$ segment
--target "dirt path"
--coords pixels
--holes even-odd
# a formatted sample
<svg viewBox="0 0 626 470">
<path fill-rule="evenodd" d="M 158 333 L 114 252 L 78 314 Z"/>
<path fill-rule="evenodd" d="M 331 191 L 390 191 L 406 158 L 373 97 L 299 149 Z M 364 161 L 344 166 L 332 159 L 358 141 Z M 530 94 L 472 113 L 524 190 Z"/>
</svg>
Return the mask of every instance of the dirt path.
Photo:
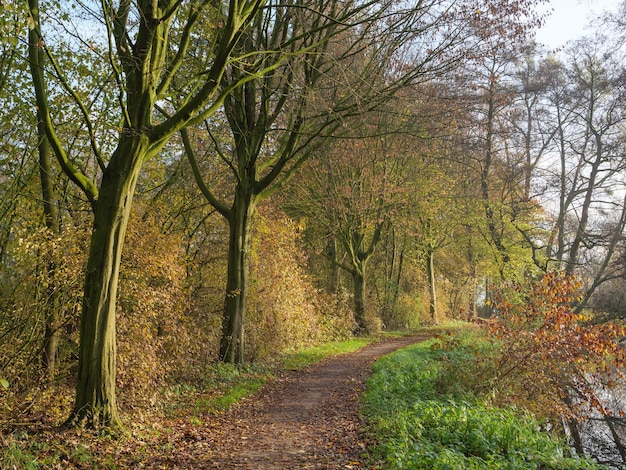
<svg viewBox="0 0 626 470">
<path fill-rule="evenodd" d="M 339 356 L 299 371 L 290 372 L 270 382 L 260 393 L 232 408 L 224 414 L 207 418 L 203 426 L 193 428 L 171 444 L 172 450 L 168 455 L 162 455 L 154 466 L 169 468 L 277 470 L 296 469 L 330 469 L 361 468 L 366 445 L 359 431 L 363 426 L 359 413 L 359 398 L 374 360 L 397 349 L 427 339 L 425 335 L 393 338 L 364 348 L 355 353 Z"/>
</svg>

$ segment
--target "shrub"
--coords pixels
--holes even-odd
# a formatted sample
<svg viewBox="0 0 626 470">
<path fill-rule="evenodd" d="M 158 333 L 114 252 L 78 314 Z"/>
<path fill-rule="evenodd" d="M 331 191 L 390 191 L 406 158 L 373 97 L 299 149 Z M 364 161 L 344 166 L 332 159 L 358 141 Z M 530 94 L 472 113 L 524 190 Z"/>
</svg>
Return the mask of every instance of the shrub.
<svg viewBox="0 0 626 470">
<path fill-rule="evenodd" d="M 70 375 L 77 358 L 78 326 L 82 299 L 83 269 L 86 247 L 86 230 L 79 226 L 75 226 L 57 236 L 44 227 L 31 227 L 15 228 L 5 254 L 0 272 L 0 377 L 2 381 L 0 388 L 0 413 L 16 417 L 27 411 L 57 418 L 57 414 L 66 412 L 56 406 L 65 400 L 59 398 L 52 407 L 41 403 L 41 398 L 50 393 L 44 389 L 49 385 L 42 361 L 42 350 L 48 323 L 58 337 L 56 353 L 56 377 L 62 379 Z M 61 380 L 52 384 L 55 388 L 64 386 Z"/>
<path fill-rule="evenodd" d="M 499 351 L 494 364 L 494 374 L 491 385 L 495 402 L 499 404 L 514 403 L 532 411 L 537 415 L 557 420 L 563 417 L 578 417 L 590 406 L 603 413 L 606 411 L 596 393 L 600 379 L 613 376 L 626 365 L 626 356 L 619 342 L 625 331 L 623 327 L 613 323 L 595 324 L 583 315 L 574 313 L 572 309 L 579 299 L 581 284 L 577 279 L 557 272 L 545 274 L 541 279 L 525 284 L 511 284 L 495 291 L 493 306 L 498 316 L 497 321 L 490 322 L 487 330 L 493 343 L 499 345 Z"/>
<path fill-rule="evenodd" d="M 247 322 L 248 351 L 252 358 L 262 358 L 285 349 L 316 344 L 322 341 L 345 337 L 348 330 L 348 313 L 314 286 L 312 281 L 303 269 L 304 260 L 298 243 L 300 239 L 299 229 L 296 223 L 271 206 L 263 206 L 259 210 L 252 250 L 251 271 L 251 284 Z"/>
<path fill-rule="evenodd" d="M 135 212 L 129 225 L 120 276 L 119 312 L 117 317 L 118 345 L 118 363 L 117 382 L 123 395 L 132 395 L 134 402 L 151 399 L 156 390 L 156 386 L 164 381 L 178 367 L 197 353 L 198 344 L 202 339 L 193 335 L 195 328 L 186 308 L 189 298 L 185 283 L 186 274 L 183 241 L 176 235 L 162 233 L 160 222 L 154 214 L 142 214 Z"/>
</svg>

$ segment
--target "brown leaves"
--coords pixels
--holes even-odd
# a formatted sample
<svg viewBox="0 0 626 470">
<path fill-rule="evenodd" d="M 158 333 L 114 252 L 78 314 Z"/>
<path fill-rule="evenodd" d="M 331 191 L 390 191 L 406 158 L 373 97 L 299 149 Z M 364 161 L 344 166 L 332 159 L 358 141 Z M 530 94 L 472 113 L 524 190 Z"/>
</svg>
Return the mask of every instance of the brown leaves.
<svg viewBox="0 0 626 470">
<path fill-rule="evenodd" d="M 572 308 L 580 298 L 581 283 L 577 279 L 558 272 L 552 272 L 526 286 L 509 285 L 495 293 L 493 304 L 499 320 L 489 324 L 488 330 L 493 340 L 500 342 L 502 347 L 497 363 L 497 381 L 502 388 L 516 388 L 515 384 L 521 385 L 526 392 L 528 401 L 536 400 L 536 411 L 543 415 L 578 414 L 581 408 L 590 406 L 602 412 L 607 412 L 595 394 L 596 382 L 613 374 L 626 364 L 626 359 L 619 340 L 625 333 L 624 327 L 616 324 L 592 324 L 586 316 L 574 313 Z"/>
</svg>

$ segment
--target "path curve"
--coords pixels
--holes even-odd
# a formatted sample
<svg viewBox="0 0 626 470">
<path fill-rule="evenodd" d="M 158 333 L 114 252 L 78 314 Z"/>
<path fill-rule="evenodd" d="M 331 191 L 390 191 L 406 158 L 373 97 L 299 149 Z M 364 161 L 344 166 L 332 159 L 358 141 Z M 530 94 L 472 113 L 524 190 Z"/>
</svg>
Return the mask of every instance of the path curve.
<svg viewBox="0 0 626 470">
<path fill-rule="evenodd" d="M 223 414 L 207 417 L 202 427 L 190 428 L 189 432 L 172 444 L 172 452 L 159 458 L 156 467 L 176 468 L 273 470 L 300 469 L 329 469 L 362 468 L 362 461 L 367 445 L 361 432 L 364 424 L 359 416 L 360 397 L 374 360 L 395 350 L 430 338 L 426 333 L 385 340 L 365 347 L 354 353 L 337 356 L 301 370 L 289 372 L 269 382 L 261 392 L 233 407 Z"/>
</svg>

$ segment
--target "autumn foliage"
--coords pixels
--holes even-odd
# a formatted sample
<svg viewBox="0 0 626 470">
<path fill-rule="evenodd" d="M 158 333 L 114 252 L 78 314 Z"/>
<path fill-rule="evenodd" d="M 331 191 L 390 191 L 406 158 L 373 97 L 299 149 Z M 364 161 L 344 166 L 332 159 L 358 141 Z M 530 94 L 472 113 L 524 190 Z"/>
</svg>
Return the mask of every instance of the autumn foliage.
<svg viewBox="0 0 626 470">
<path fill-rule="evenodd" d="M 326 295 L 314 286 L 311 277 L 304 271 L 305 261 L 300 246 L 300 231 L 298 225 L 276 208 L 270 205 L 260 207 L 256 226 L 255 237 L 252 249 L 252 265 L 253 283 L 250 295 L 247 329 L 248 353 L 251 359 L 259 359 L 266 358 L 279 351 L 317 344 L 324 341 L 342 339 L 349 337 L 353 328 L 352 314 L 346 305 Z"/>
<path fill-rule="evenodd" d="M 159 386 L 179 369 L 186 369 L 187 364 L 198 357 L 202 339 L 195 333 L 201 329 L 186 307 L 190 302 L 185 276 L 183 241 L 176 235 L 162 233 L 159 219 L 153 214 L 135 211 L 127 238 L 128 242 L 124 254 L 124 267 L 121 273 L 122 284 L 117 318 L 119 366 L 117 376 L 117 384 L 124 397 L 132 398 L 134 403 L 145 400 L 152 401 Z"/>
<path fill-rule="evenodd" d="M 526 285 L 516 284 L 509 285 L 494 292 L 493 309 L 497 318 L 489 324 L 488 331 L 491 339 L 499 345 L 499 351 L 494 359 L 495 372 L 492 382 L 495 400 L 502 403 L 513 402 L 546 417 L 576 417 L 589 411 L 591 407 L 603 413 L 607 412 L 596 393 L 600 384 L 615 379 L 624 366 L 626 357 L 619 341 L 624 335 L 624 326 L 610 323 L 596 324 L 584 315 L 574 313 L 574 307 L 580 299 L 582 284 L 578 279 L 558 272 L 549 272 L 537 281 L 530 282 Z"/>
</svg>

